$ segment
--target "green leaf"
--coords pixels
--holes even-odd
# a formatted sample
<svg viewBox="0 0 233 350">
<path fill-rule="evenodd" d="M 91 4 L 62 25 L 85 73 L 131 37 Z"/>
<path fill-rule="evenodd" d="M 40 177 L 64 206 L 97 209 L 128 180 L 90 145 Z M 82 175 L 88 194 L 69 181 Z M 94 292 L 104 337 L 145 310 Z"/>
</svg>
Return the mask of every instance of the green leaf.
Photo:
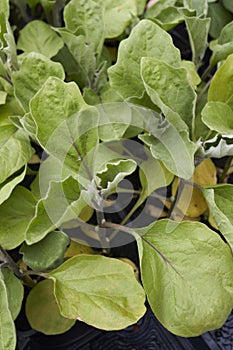
<svg viewBox="0 0 233 350">
<path fill-rule="evenodd" d="M 6 65 L 4 64 L 3 60 L 0 54 L 0 86 L 2 91 L 1 92 L 1 93 L 5 92 L 10 95 L 13 96 L 13 85 L 12 87 L 10 80 L 9 82 L 9 77 L 6 75 L 8 74 Z"/>
<path fill-rule="evenodd" d="M 62 40 L 50 26 L 44 22 L 39 20 L 35 20 L 28 23 L 20 32 L 18 41 L 17 46 L 18 49 L 28 53 L 33 52 L 42 54 L 49 58 L 54 57 L 63 46 L 64 44 Z"/>
<path fill-rule="evenodd" d="M 222 2 L 225 8 L 229 11 L 233 13 L 233 4 L 231 0 L 222 0 Z"/>
<path fill-rule="evenodd" d="M 104 0 L 105 8 L 104 14 L 105 34 L 105 38 L 115 38 L 122 34 L 126 28 L 130 25 L 132 21 L 137 15 L 137 4 L 135 0 L 127 0 L 129 1 L 121 0 Z"/>
<path fill-rule="evenodd" d="M 45 13 L 48 15 L 51 12 L 53 8 L 56 3 L 56 0 L 40 0 L 41 6 L 42 4 L 44 11 L 45 9 Z"/>
<path fill-rule="evenodd" d="M 23 187 L 19 187 L 21 186 L 15 188 L 11 195 L 9 199 L 3 203 L 0 207 L 0 224 L 0 243 L 4 249 L 13 249 L 23 242 L 25 238 L 25 234 L 27 226 L 34 214 L 36 201 L 30 191 L 27 190 Z"/>
<path fill-rule="evenodd" d="M 214 219 L 217 226 L 229 244 L 233 252 L 233 216 L 231 208 L 231 204 L 233 199 L 233 185 L 227 184 L 222 185 L 218 185 L 214 187 L 210 188 L 205 188 L 203 191 L 205 197 L 208 203 L 210 211 Z"/>
<path fill-rule="evenodd" d="M 194 89 L 196 89 L 197 85 L 199 85 L 201 83 L 201 79 L 196 70 L 196 68 L 193 62 L 191 61 L 186 60 L 182 60 L 181 65 L 182 67 L 186 69 L 187 73 L 187 78 L 191 87 Z"/>
<path fill-rule="evenodd" d="M 8 100 L 8 98 L 5 104 L 0 106 L 0 125 L 10 125 L 12 126 L 10 121 L 9 120 L 11 116 L 18 115 L 20 116 L 24 114 L 24 112 L 22 108 L 16 99 L 17 98 L 12 98 Z"/>
<path fill-rule="evenodd" d="M 208 12 L 208 1 L 206 0 L 184 0 L 184 6 L 188 8 L 190 10 L 194 10 L 196 11 L 196 15 L 197 17 L 202 16 L 206 17 Z"/>
<path fill-rule="evenodd" d="M 136 0 L 137 7 L 137 11 L 138 15 L 141 15 L 144 11 L 146 4 L 147 1 L 145 0 Z"/>
<path fill-rule="evenodd" d="M 5 46 L 3 50 L 5 52 L 7 59 L 7 64 L 9 71 L 13 71 L 18 69 L 17 51 L 14 36 L 11 27 L 8 21 L 6 21 L 6 31 L 3 35 L 5 42 Z"/>
<path fill-rule="evenodd" d="M 52 156 L 48 156 L 45 160 L 42 161 L 39 170 L 39 172 L 36 177 L 31 184 L 30 187 L 33 194 L 37 199 L 44 198 L 45 198 L 50 186 L 51 181 L 52 182 L 57 182 L 65 180 L 70 174 L 70 169 L 65 166 L 65 164 L 61 164 L 61 162 L 56 158 Z"/>
<path fill-rule="evenodd" d="M 233 155 L 233 140 L 230 138 L 224 138 L 220 136 L 216 135 L 215 137 L 211 139 L 206 141 L 203 145 L 204 145 L 203 155 L 201 155 L 205 157 L 220 158 L 227 156 Z"/>
<path fill-rule="evenodd" d="M 64 13 L 64 19 L 66 27 L 68 30 L 76 35 L 83 35 L 85 38 L 86 45 L 93 44 L 95 53 L 99 54 L 101 53 L 104 39 L 104 9 L 103 2 L 96 0 L 72 0 L 65 6 Z"/>
<path fill-rule="evenodd" d="M 228 57 L 224 63 L 217 71 L 214 76 L 213 80 L 211 82 L 210 87 L 208 93 L 208 101 L 215 101 L 224 102 L 230 106 L 232 109 L 233 107 L 233 87 L 232 83 L 233 67 L 233 54 L 228 56 Z"/>
<path fill-rule="evenodd" d="M 196 95 L 193 89 L 190 85 L 187 76 L 187 71 L 183 68 L 176 68 L 162 61 L 152 58 L 142 58 L 141 63 L 141 74 L 147 92 L 150 97 L 155 91 L 158 96 L 157 106 L 162 109 L 164 104 L 180 115 L 186 124 L 192 129 L 195 107 Z M 155 98 L 151 100 L 155 103 Z M 167 89 L 163 89 L 165 85 Z"/>
<path fill-rule="evenodd" d="M 24 295 L 24 289 L 22 283 L 14 274 L 10 269 L 6 268 L 5 267 L 2 271 L 2 273 L 7 292 L 9 307 L 13 320 L 15 320 L 20 312 Z"/>
<path fill-rule="evenodd" d="M 38 53 L 30 53 L 25 56 L 19 71 L 15 72 L 12 76 L 12 80 L 14 84 L 15 94 L 18 99 L 27 113 L 29 110 L 29 103 L 32 98 L 51 75 L 52 76 L 62 79 L 66 78 L 62 67 L 60 63 L 53 62 L 44 56 Z"/>
<path fill-rule="evenodd" d="M 154 22 L 161 26 L 161 28 L 162 28 L 167 31 L 172 29 L 174 27 L 180 23 L 182 23 L 184 20 L 184 16 L 182 12 L 179 8 L 173 6 L 163 9 L 153 20 Z"/>
<path fill-rule="evenodd" d="M 0 184 L 0 204 L 1 204 L 9 198 L 12 192 L 17 185 L 18 184 L 23 181 L 24 178 L 26 173 L 27 168 L 25 165 L 25 167 L 17 172 Z"/>
<path fill-rule="evenodd" d="M 44 148 L 46 144 L 51 136 L 62 123 L 67 119 L 76 113 L 87 107 L 83 99 L 78 86 L 74 82 L 66 83 L 59 79 L 54 77 L 50 77 L 34 97 L 31 101 L 30 106 L 31 111 L 33 118 L 36 123 L 37 127 L 37 137 Z"/>
<path fill-rule="evenodd" d="M 21 130 L 17 130 L 15 126 L 8 124 L 1 126 L 0 131 L 0 166 L 1 170 L 0 177 L 0 183 L 3 183 L 6 179 L 24 166 L 31 157 L 34 151 L 30 145 L 29 139 L 25 132 Z"/>
<path fill-rule="evenodd" d="M 26 314 L 29 322 L 32 328 L 47 335 L 61 334 L 67 331 L 75 324 L 75 320 L 71 320 L 66 318 L 61 315 L 53 292 L 54 288 L 54 283 L 50 280 L 44 280 L 39 283 L 32 289 L 27 298 L 26 305 Z"/>
<path fill-rule="evenodd" d="M 4 91 L 0 91 L 0 105 L 4 105 L 6 103 L 7 93 Z"/>
<path fill-rule="evenodd" d="M 64 42 L 68 49 L 68 52 L 64 50 L 60 54 L 61 59 L 61 63 L 65 63 L 64 67 L 69 74 L 70 78 L 78 82 L 78 85 L 82 88 L 86 86 L 90 86 L 93 84 L 94 76 L 95 72 L 97 68 L 95 50 L 94 44 L 91 42 L 87 45 L 86 41 L 86 37 L 83 35 L 76 36 L 75 34 L 69 32 L 65 29 L 61 28 L 62 29 L 57 29 L 61 36 Z"/>
<path fill-rule="evenodd" d="M 111 103 L 106 103 L 103 105 L 101 104 L 95 107 L 98 109 L 100 117 L 99 120 L 99 136 L 101 140 L 105 142 L 122 138 L 131 123 L 132 108 L 128 103 L 122 102 L 115 102 Z"/>
<path fill-rule="evenodd" d="M 55 282 L 55 294 L 61 313 L 66 317 L 73 319 L 79 319 L 93 326 L 106 330 L 113 330 L 122 329 L 136 322 L 142 317 L 145 312 L 145 296 L 142 288 L 135 278 L 132 267 L 116 259 L 109 258 L 102 256 L 85 255 L 84 254 L 70 259 L 54 271 L 50 272 L 50 276 Z"/>
<path fill-rule="evenodd" d="M 218 38 L 224 26 L 231 21 L 232 21 L 233 17 L 232 14 L 227 11 L 220 2 L 209 3 L 208 14 L 208 15 L 211 19 L 211 21 L 209 33 L 213 39 Z"/>
<path fill-rule="evenodd" d="M 148 150 L 146 150 L 147 160 L 143 161 L 140 165 L 139 170 L 139 175 L 142 188 L 140 194 L 136 203 L 133 207 L 128 215 L 128 217 L 133 214 L 150 195 L 155 190 L 169 185 L 173 179 L 174 175 L 168 171 L 165 167 L 162 162 L 157 161 L 151 154 Z"/>
<path fill-rule="evenodd" d="M 222 30 L 216 44 L 213 49 L 213 53 L 211 57 L 210 64 L 213 68 L 217 63 L 217 62 L 225 60 L 227 56 L 233 53 L 233 41 L 232 37 L 233 31 L 233 21 L 232 21 L 226 25 Z"/>
<path fill-rule="evenodd" d="M 2 273 L 0 273 L 0 307 L 1 311 L 0 316 L 0 325 L 1 331 L 0 346 L 0 350 L 15 350 L 16 346 L 16 337 L 15 326 L 12 317 L 8 299 L 7 290 Z"/>
<path fill-rule="evenodd" d="M 152 135 L 146 134 L 138 136 L 145 144 L 149 146 L 152 156 L 156 159 L 160 159 L 168 170 L 168 171 L 177 176 L 187 179 L 191 177 L 194 170 L 194 155 L 196 150 L 196 146 L 188 139 L 187 133 L 183 132 L 178 133 L 172 126 L 167 123 L 164 127 L 163 132 L 156 134 Z M 174 143 L 174 139 L 177 141 Z"/>
<path fill-rule="evenodd" d="M 178 224 L 169 220 L 160 220 L 146 228 L 136 230 L 142 237 L 143 252 L 141 259 L 141 267 L 143 284 L 153 311 L 158 319 L 170 332 L 183 337 L 192 337 L 222 326 L 232 309 L 232 301 L 233 285 L 232 281 L 233 269 L 233 262 L 230 249 L 219 236 L 219 235 L 201 223 L 183 222 Z"/>
<path fill-rule="evenodd" d="M 1 10 L 4 14 L 7 19 L 9 18 L 10 11 L 9 4 L 9 0 L 0 0 L 0 6 Z"/>
<path fill-rule="evenodd" d="M 198 69 L 200 66 L 206 50 L 207 49 L 208 41 L 207 42 L 210 23 L 211 22 L 210 18 L 204 18 L 206 19 L 195 17 L 189 17 L 185 16 L 185 21 L 189 37 L 191 47 L 192 51 L 192 59 Z"/>
<path fill-rule="evenodd" d="M 214 130 L 223 135 L 233 135 L 233 110 L 226 103 L 220 102 L 208 102 L 202 111 L 202 121 L 212 130 Z"/>
<path fill-rule="evenodd" d="M 145 200 L 151 193 L 157 189 L 168 186 L 172 181 L 174 177 L 174 175 L 167 170 L 164 166 L 163 163 L 153 158 L 149 152 L 147 152 L 147 155 L 148 159 L 144 161 L 140 164 L 139 174 L 142 187 L 142 191 L 141 196 Z"/>
<path fill-rule="evenodd" d="M 145 15 L 146 18 L 156 18 L 163 10 L 168 8 L 169 7 L 174 6 L 176 2 L 176 0 L 165 0 L 161 1 L 156 1 L 154 5 L 148 8 L 147 9 Z"/>
<path fill-rule="evenodd" d="M 91 217 L 92 210 L 88 209 L 82 193 L 80 193 L 78 182 L 70 176 L 63 181 L 51 182 L 46 196 L 37 202 L 35 213 L 26 230 L 26 241 L 29 246 L 40 241 L 50 232 L 61 226 L 63 224 L 72 220 L 78 225 L 80 220 L 87 220 Z M 88 213 L 84 213 L 86 209 Z M 43 178 L 41 180 L 43 183 Z"/>
<path fill-rule="evenodd" d="M 99 185 L 103 189 L 100 191 L 104 194 L 111 193 L 115 191 L 117 187 L 118 184 L 127 176 L 131 174 L 136 170 L 137 164 L 136 162 L 130 159 L 126 160 L 121 160 L 113 161 L 106 163 L 104 168 L 100 171 L 97 174 L 97 176 L 100 180 Z"/>
<path fill-rule="evenodd" d="M 23 254 L 23 260 L 25 264 L 29 266 L 32 270 L 37 271 L 46 271 L 51 270 L 59 266 L 63 262 L 64 256 L 66 249 L 69 244 L 69 239 L 67 235 L 59 231 L 55 231 L 48 234 L 44 239 L 37 243 L 29 246 L 25 242 L 20 250 L 20 253 Z"/>
<path fill-rule="evenodd" d="M 133 96 L 142 97 L 145 90 L 140 74 L 140 63 L 142 57 L 152 57 L 163 61 L 174 66 L 178 66 L 180 61 L 180 54 L 178 49 L 176 49 L 169 34 L 168 34 L 157 25 L 149 20 L 141 20 L 133 29 L 128 39 L 122 40 L 119 47 L 117 63 L 108 69 L 109 78 L 111 87 L 113 88 L 124 98 Z M 124 84 L 122 84 L 122 79 L 124 80 Z M 159 41 L 160 45 L 157 45 Z"/>
<path fill-rule="evenodd" d="M 62 181 L 54 182 L 50 182 L 50 185 L 45 197 L 41 199 L 37 202 L 36 208 L 34 216 L 31 220 L 27 228 L 26 235 L 26 242 L 30 245 L 36 243 L 40 241 L 50 232 L 57 228 L 63 222 L 65 222 L 66 215 L 73 214 L 73 217 L 77 217 L 79 212 L 80 213 L 84 206 L 83 201 L 79 199 L 80 191 L 79 187 L 78 182 L 71 177 L 70 177 Z M 71 202 L 75 202 L 72 204 L 77 206 L 71 209 L 70 205 L 73 203 Z M 76 208 L 77 213 L 73 212 Z M 68 212 L 70 208 L 71 213 Z M 40 179 L 43 181 L 43 178 Z"/>
</svg>

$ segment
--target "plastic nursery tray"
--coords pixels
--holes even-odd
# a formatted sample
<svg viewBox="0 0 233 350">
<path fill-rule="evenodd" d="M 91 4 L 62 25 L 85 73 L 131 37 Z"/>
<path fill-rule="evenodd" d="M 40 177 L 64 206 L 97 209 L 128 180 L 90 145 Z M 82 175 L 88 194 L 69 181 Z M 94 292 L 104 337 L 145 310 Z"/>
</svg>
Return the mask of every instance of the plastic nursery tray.
<svg viewBox="0 0 233 350">
<path fill-rule="evenodd" d="M 203 340 L 208 344 L 210 349 L 213 350 L 233 350 L 233 311 L 225 323 L 222 328 L 206 333 L 202 335 Z"/>
<path fill-rule="evenodd" d="M 70 330 L 64 334 L 55 336 L 46 336 L 38 332 L 33 331 L 23 332 L 18 332 L 18 343 L 17 350 L 103 350 L 188 350 L 217 350 L 221 349 L 228 350 L 228 348 L 209 347 L 208 344 L 213 345 L 209 341 L 208 337 L 199 337 L 187 339 L 175 336 L 166 330 L 157 320 L 150 309 L 149 309 L 144 317 L 135 325 L 121 331 L 111 332 L 102 331 L 88 326 L 79 322 Z M 216 341 L 213 337 L 212 342 L 218 346 Z"/>
</svg>

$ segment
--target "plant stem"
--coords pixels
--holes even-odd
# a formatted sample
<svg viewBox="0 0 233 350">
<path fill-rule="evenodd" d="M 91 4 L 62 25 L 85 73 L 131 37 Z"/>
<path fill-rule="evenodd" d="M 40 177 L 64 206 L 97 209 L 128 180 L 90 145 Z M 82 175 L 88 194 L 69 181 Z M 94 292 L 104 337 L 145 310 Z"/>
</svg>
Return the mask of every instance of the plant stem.
<svg viewBox="0 0 233 350">
<path fill-rule="evenodd" d="M 197 97 L 197 99 L 196 103 L 198 104 L 201 100 L 203 96 L 208 89 L 211 83 L 212 79 L 212 77 L 206 84 Z"/>
<path fill-rule="evenodd" d="M 228 171 L 231 166 L 232 160 L 233 160 L 233 156 L 229 156 L 225 164 L 225 166 L 221 175 L 219 178 L 219 183 L 223 183 Z"/>
<path fill-rule="evenodd" d="M 116 231 L 121 231 L 131 234 L 135 231 L 133 229 L 125 226 L 122 226 L 122 225 L 110 222 L 104 222 L 102 225 L 102 227 L 108 228 L 112 228 L 118 230 Z"/>
<path fill-rule="evenodd" d="M 110 250 L 109 241 L 106 236 L 106 231 L 104 226 L 103 226 L 106 220 L 105 219 L 104 214 L 102 208 L 99 209 L 101 210 L 96 210 L 96 216 L 98 227 L 101 228 L 99 231 L 97 227 L 97 232 L 99 236 L 100 242 L 102 246 L 103 250 L 106 254 L 109 254 Z"/>
<path fill-rule="evenodd" d="M 23 276 L 28 276 L 33 275 L 42 277 L 47 278 L 48 276 L 46 273 L 34 271 L 32 270 L 27 270 L 23 272 Z"/>
<path fill-rule="evenodd" d="M 183 190 L 184 190 L 185 182 L 183 179 L 180 179 L 180 183 L 179 185 L 174 199 L 169 210 L 168 215 L 171 219 L 173 215 L 172 216 L 173 211 L 175 208 L 175 207 L 178 203 L 182 194 Z"/>
<path fill-rule="evenodd" d="M 1 251 L 3 261 L 7 264 L 17 277 L 21 278 L 21 279 L 23 278 L 23 274 L 20 270 L 16 263 L 15 263 L 11 257 L 4 248 L 0 245 L 0 253 Z"/>
<path fill-rule="evenodd" d="M 213 67 L 212 67 L 209 65 L 205 70 L 202 75 L 201 78 L 202 82 L 203 81 L 207 78 Z"/>
</svg>

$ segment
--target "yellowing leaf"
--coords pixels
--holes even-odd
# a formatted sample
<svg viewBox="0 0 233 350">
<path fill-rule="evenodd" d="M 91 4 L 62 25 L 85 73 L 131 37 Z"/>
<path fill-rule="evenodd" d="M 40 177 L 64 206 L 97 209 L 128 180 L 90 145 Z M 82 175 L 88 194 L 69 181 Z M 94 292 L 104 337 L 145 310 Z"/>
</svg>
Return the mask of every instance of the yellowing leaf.
<svg viewBox="0 0 233 350">
<path fill-rule="evenodd" d="M 101 329 L 108 330 L 115 330 L 124 328 L 136 322 L 142 317 L 145 312 L 145 305 L 144 307 L 145 297 L 144 290 L 135 278 L 132 268 L 126 264 L 118 260 L 98 255 L 89 255 L 83 254 L 69 259 L 58 268 L 49 274 L 51 278 L 55 281 L 55 294 L 61 313 L 66 317 L 73 319 L 78 318 L 87 323 Z"/>
<path fill-rule="evenodd" d="M 87 245 L 81 244 L 78 242 L 74 240 L 71 240 L 68 248 L 65 253 L 64 257 L 65 259 L 70 258 L 77 255 L 84 254 L 96 254 L 96 253 L 92 248 Z"/>
<path fill-rule="evenodd" d="M 210 159 L 205 159 L 195 168 L 193 180 L 195 184 L 196 183 L 203 186 L 211 186 L 216 184 L 217 182 L 217 173 L 216 168 L 212 160 Z"/>
<path fill-rule="evenodd" d="M 195 169 L 193 176 L 191 180 L 194 184 L 190 183 L 184 183 L 184 188 L 180 190 L 180 194 L 178 195 L 178 199 L 173 212 L 173 218 L 177 217 L 177 215 L 184 218 L 186 216 L 192 218 L 196 218 L 203 214 L 207 210 L 208 206 L 200 188 L 195 187 L 195 184 L 199 185 L 204 186 L 209 186 L 217 184 L 217 174 L 215 166 L 211 159 L 206 159 L 199 164 Z M 177 177 L 172 184 L 172 195 L 175 197 L 179 183 L 179 181 Z"/>
<path fill-rule="evenodd" d="M 120 258 L 118 259 L 126 263 L 131 266 L 134 272 L 135 277 L 139 282 L 139 270 L 135 263 L 131 260 L 127 258 Z"/>
</svg>

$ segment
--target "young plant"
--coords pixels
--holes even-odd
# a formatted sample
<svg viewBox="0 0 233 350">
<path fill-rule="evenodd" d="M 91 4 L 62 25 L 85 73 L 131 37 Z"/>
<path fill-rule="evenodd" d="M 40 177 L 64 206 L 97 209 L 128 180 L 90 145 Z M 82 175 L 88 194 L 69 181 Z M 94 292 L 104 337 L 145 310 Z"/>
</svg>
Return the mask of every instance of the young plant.
<svg viewBox="0 0 233 350">
<path fill-rule="evenodd" d="M 120 1 L 78 0 L 64 1 L 36 0 L 14 1 L 0 0 L 0 224 L 0 302 L 1 306 L 0 325 L 2 332 L 0 350 L 12 350 L 16 348 L 15 321 L 21 309 L 23 298 L 26 298 L 26 315 L 31 327 L 46 334 L 57 334 L 65 332 L 78 320 L 105 330 L 122 329 L 136 322 L 145 314 L 145 297 L 159 321 L 170 331 L 180 336 L 191 337 L 221 326 L 231 311 L 233 304 L 233 216 L 232 212 L 233 186 L 228 181 L 232 171 L 233 139 L 233 39 L 232 7 L 229 1 L 213 1 L 171 0 L 146 3 L 145 0 Z M 140 279 L 134 263 L 125 256 L 121 259 L 113 253 L 115 247 L 125 245 L 134 241 L 138 244 Z M 183 61 L 184 52 L 173 44 L 172 35 L 179 33 L 179 23 L 185 24 L 193 57 Z M 216 167 L 213 158 L 224 158 L 226 163 L 223 170 Z M 222 8 L 221 21 L 216 23 L 214 16 L 215 6 Z"/>
</svg>

